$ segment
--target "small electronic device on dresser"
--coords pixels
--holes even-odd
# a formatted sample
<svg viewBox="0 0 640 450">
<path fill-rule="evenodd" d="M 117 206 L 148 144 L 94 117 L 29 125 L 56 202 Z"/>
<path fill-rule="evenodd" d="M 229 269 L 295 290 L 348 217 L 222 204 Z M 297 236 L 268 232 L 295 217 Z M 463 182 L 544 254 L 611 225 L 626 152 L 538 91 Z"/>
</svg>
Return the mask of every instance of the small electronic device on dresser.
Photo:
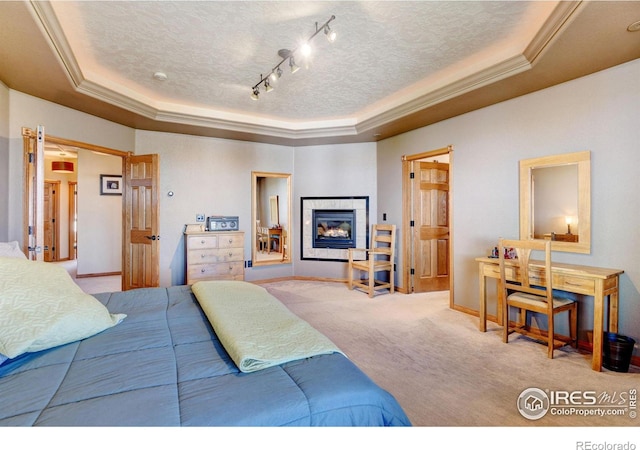
<svg viewBox="0 0 640 450">
<path fill-rule="evenodd" d="M 208 216 L 206 222 L 206 231 L 235 231 L 239 230 L 239 216 Z"/>
</svg>

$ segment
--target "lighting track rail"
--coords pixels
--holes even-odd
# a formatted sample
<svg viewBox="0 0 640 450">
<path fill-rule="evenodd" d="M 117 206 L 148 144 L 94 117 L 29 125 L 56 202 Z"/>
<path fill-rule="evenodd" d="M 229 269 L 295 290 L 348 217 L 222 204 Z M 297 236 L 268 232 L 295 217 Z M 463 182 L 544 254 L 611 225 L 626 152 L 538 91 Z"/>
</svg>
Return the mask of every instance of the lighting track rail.
<svg viewBox="0 0 640 450">
<path fill-rule="evenodd" d="M 316 31 L 305 41 L 292 50 L 282 49 L 278 51 L 278 55 L 282 58 L 280 62 L 272 68 L 267 76 L 260 75 L 260 81 L 251 87 L 251 98 L 258 101 L 260 93 L 260 85 L 263 85 L 265 92 L 269 92 L 274 89 L 272 83 L 278 80 L 282 75 L 282 70 L 281 66 L 288 60 L 291 73 L 295 73 L 299 70 L 299 66 L 295 62 L 295 56 L 296 52 L 300 51 L 306 56 L 310 50 L 310 43 L 322 30 L 330 43 L 336 40 L 336 32 L 332 31 L 329 25 L 335 18 L 333 14 L 324 24 L 319 27 L 317 21 L 315 25 Z"/>
</svg>

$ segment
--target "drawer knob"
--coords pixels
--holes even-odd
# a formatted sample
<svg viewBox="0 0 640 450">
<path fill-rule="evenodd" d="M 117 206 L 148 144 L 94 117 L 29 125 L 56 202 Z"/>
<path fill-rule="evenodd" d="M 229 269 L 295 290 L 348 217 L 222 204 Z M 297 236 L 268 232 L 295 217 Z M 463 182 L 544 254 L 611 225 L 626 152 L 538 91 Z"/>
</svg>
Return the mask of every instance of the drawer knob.
<svg viewBox="0 0 640 450">
<path fill-rule="evenodd" d="M 201 258 L 205 258 L 205 254 L 201 254 Z"/>
<path fill-rule="evenodd" d="M 229 252 L 229 257 L 232 257 L 233 256 L 233 252 Z"/>
<path fill-rule="evenodd" d="M 230 238 L 228 242 L 229 242 L 230 244 L 234 241 Z"/>
<path fill-rule="evenodd" d="M 205 244 L 205 240 L 201 240 L 201 244 Z"/>
<path fill-rule="evenodd" d="M 205 273 L 205 269 L 203 267 L 201 270 L 201 273 Z"/>
</svg>

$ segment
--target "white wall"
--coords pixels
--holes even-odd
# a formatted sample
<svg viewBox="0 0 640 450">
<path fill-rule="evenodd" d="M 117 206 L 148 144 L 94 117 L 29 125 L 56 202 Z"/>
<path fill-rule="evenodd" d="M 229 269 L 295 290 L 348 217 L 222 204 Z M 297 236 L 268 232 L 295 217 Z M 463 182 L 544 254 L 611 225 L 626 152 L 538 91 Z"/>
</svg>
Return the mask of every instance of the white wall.
<svg viewBox="0 0 640 450">
<path fill-rule="evenodd" d="M 301 197 L 369 196 L 369 224 L 375 223 L 377 215 L 377 204 L 376 147 L 375 143 L 354 144 L 300 147 L 295 149 L 295 168 L 293 180 L 294 192 L 293 216 L 295 233 L 292 255 L 294 259 L 296 276 L 341 279 L 347 279 L 347 262 L 301 260 L 301 235 L 300 231 Z"/>
<path fill-rule="evenodd" d="M 378 161 L 396 161 L 404 154 L 415 154 L 453 144 L 453 184 L 454 300 L 457 305 L 478 310 L 478 290 L 476 257 L 486 255 L 500 237 L 518 237 L 519 227 L 518 160 L 586 150 L 591 150 L 592 224 L 591 253 L 587 255 L 553 252 L 556 261 L 626 270 L 621 278 L 619 332 L 640 341 L 640 266 L 637 259 L 640 254 L 640 178 L 637 173 L 640 162 L 638 147 L 640 140 L 640 59 L 617 67 L 457 117 L 380 142 L 378 146 Z M 399 195 L 380 197 L 378 210 L 392 212 L 391 220 L 399 220 L 399 211 L 393 202 L 401 196 L 400 178 L 386 174 L 387 168 L 378 167 L 378 191 L 395 191 Z M 590 298 L 580 300 L 580 324 L 583 340 L 585 329 L 591 329 L 592 302 Z M 489 310 L 495 314 L 495 299 Z"/>
<path fill-rule="evenodd" d="M 90 275 L 122 272 L 122 205 L 123 197 L 119 195 L 100 195 L 101 182 L 100 175 L 122 175 L 122 157 L 95 153 L 90 151 L 82 150 L 78 153 L 78 198 L 78 221 L 77 250 L 78 258 L 77 271 L 78 275 Z"/>
<path fill-rule="evenodd" d="M 183 284 L 185 280 L 185 255 L 183 233 L 185 224 L 196 223 L 196 214 L 213 215 L 239 216 L 239 229 L 245 232 L 245 262 L 251 258 L 251 223 L 252 217 L 251 198 L 252 171 L 293 173 L 293 151 L 290 147 L 266 144 L 145 131 L 136 131 L 136 154 L 159 153 L 160 165 L 160 282 L 163 286 Z M 293 264 L 246 268 L 245 279 L 249 280 L 293 276 Z M 170 190 L 175 194 L 172 198 L 167 195 Z"/>
<path fill-rule="evenodd" d="M 22 213 L 23 199 L 22 195 L 23 179 L 23 148 L 21 132 L 21 127 L 35 128 L 39 125 L 45 126 L 45 134 L 58 137 L 92 144 L 124 151 L 132 151 L 135 147 L 135 133 L 133 129 L 31 96 L 22 93 L 14 90 L 9 90 L 9 184 L 7 230 L 8 239 L 22 241 Z"/>
</svg>

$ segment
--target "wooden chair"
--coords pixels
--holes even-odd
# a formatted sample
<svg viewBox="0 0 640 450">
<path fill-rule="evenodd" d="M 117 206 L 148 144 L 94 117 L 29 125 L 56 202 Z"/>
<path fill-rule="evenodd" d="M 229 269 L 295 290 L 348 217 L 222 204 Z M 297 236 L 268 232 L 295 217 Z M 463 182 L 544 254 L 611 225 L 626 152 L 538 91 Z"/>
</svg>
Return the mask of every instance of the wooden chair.
<svg viewBox="0 0 640 450">
<path fill-rule="evenodd" d="M 577 347 L 577 302 L 570 299 L 553 298 L 553 290 L 551 268 L 551 242 L 547 240 L 507 240 L 501 239 L 499 243 L 499 260 L 501 288 L 503 335 L 503 342 L 508 343 L 509 333 L 516 332 L 546 343 L 548 348 L 548 358 L 553 358 L 554 349 L 570 344 Z M 555 332 L 555 315 L 562 312 L 568 312 L 569 338 L 558 336 Z M 546 316 L 547 320 L 547 331 L 533 329 L 527 322 L 527 311 Z M 533 251 L 542 252 L 544 259 L 536 262 L 536 267 L 529 266 L 532 262 L 531 255 Z M 510 306 L 518 310 L 515 326 L 511 326 L 509 319 Z M 514 249 L 515 259 L 505 259 L 505 250 Z"/>
<path fill-rule="evenodd" d="M 257 241 L 258 251 L 263 252 L 267 249 L 268 245 L 269 238 L 268 234 L 268 230 L 266 227 L 262 227 L 258 226 L 257 229 Z"/>
<path fill-rule="evenodd" d="M 370 248 L 365 249 L 359 248 L 350 248 L 348 252 L 349 256 L 348 271 L 349 280 L 348 285 L 350 290 L 356 287 L 364 289 L 372 299 L 376 290 L 389 289 L 390 293 L 394 293 L 394 267 L 395 241 L 396 225 L 374 224 L 372 230 Z M 388 272 L 389 280 L 382 280 L 376 277 L 376 272 Z M 354 270 L 358 271 L 355 278 L 354 277 Z M 366 277 L 362 279 L 363 271 Z"/>
<path fill-rule="evenodd" d="M 288 234 L 285 228 L 282 229 L 281 249 L 282 257 L 282 261 L 283 261 L 287 258 L 288 252 Z"/>
</svg>

